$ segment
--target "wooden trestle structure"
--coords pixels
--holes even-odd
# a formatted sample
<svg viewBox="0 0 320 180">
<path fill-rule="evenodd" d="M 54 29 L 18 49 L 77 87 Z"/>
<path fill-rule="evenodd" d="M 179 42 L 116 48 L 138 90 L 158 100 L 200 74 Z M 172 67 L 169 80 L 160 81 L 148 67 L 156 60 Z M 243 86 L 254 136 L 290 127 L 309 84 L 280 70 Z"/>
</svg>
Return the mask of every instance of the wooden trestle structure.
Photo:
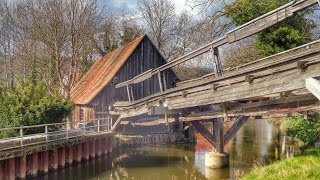
<svg viewBox="0 0 320 180">
<path fill-rule="evenodd" d="M 144 114 L 153 115 L 163 114 L 166 116 L 172 114 L 180 114 L 179 120 L 186 122 L 190 122 L 209 142 L 215 146 L 217 151 L 222 152 L 224 146 L 235 134 L 246 121 L 248 117 L 265 116 L 269 115 L 276 116 L 284 116 L 295 114 L 304 114 L 309 111 L 316 111 L 320 109 L 319 97 L 320 95 L 320 84 L 319 80 L 320 74 L 320 40 L 315 41 L 293 49 L 227 70 L 223 70 L 221 64 L 218 47 L 222 45 L 238 41 L 255 34 L 276 24 L 296 14 L 297 12 L 317 4 L 318 0 L 302 0 L 291 2 L 243 25 L 228 33 L 223 37 L 204 46 L 186 55 L 172 61 L 155 69 L 152 69 L 130 80 L 117 84 L 115 88 L 123 88 L 137 84 L 155 76 L 159 77 L 160 92 L 143 98 L 128 102 L 118 102 L 113 105 L 113 114 L 119 115 L 118 120 L 113 127 L 114 129 L 122 119 Z M 176 87 L 168 89 L 162 85 L 161 75 L 175 66 L 186 62 L 207 52 L 212 53 L 212 57 L 214 61 L 214 73 L 195 79 L 184 82 L 178 83 Z M 228 119 L 235 119 L 234 125 L 225 133 L 223 131 L 223 122 Z M 213 122 L 213 133 L 209 132 L 200 121 L 202 120 L 209 120 Z"/>
</svg>

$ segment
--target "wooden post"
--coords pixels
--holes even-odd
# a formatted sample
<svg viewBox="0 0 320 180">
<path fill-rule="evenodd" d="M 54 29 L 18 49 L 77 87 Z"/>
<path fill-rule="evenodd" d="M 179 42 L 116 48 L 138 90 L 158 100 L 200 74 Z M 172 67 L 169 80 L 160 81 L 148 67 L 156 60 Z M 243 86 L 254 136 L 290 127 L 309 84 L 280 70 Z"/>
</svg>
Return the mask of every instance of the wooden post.
<svg viewBox="0 0 320 180">
<path fill-rule="evenodd" d="M 36 152 L 32 154 L 32 158 L 31 171 L 31 175 L 33 176 L 37 176 L 38 172 L 38 167 L 39 169 L 38 164 L 39 160 L 38 159 L 38 153 Z"/>
<path fill-rule="evenodd" d="M 213 58 L 212 56 L 213 62 L 213 66 L 216 78 L 217 77 L 222 76 L 223 70 L 223 69 L 222 65 L 221 60 L 218 49 L 217 47 L 211 47 L 211 51 Z"/>
<path fill-rule="evenodd" d="M 97 152 L 97 156 L 100 157 L 101 155 L 101 151 L 102 153 L 101 149 L 102 151 L 101 140 L 99 137 L 97 140 L 96 138 L 96 143 L 97 147 L 96 148 Z"/>
<path fill-rule="evenodd" d="M 223 129 L 223 125 L 224 123 L 223 118 L 218 118 L 213 121 L 213 132 L 215 135 L 215 143 L 216 151 L 220 153 L 223 153 L 224 151 L 224 142 Z"/>
<path fill-rule="evenodd" d="M 106 137 L 103 139 L 104 143 L 104 155 L 107 155 L 109 150 L 109 139 L 110 138 Z"/>
<path fill-rule="evenodd" d="M 59 149 L 59 166 L 62 168 L 66 167 L 65 166 L 65 159 L 66 161 L 65 152 L 65 147 L 63 147 Z"/>
<path fill-rule="evenodd" d="M 90 143 L 87 142 L 83 143 L 83 150 L 84 158 L 85 160 L 89 160 L 89 144 Z"/>
<path fill-rule="evenodd" d="M 96 154 L 96 150 L 95 145 L 96 147 L 95 142 L 95 140 L 92 140 L 90 143 L 90 149 L 89 147 L 90 153 L 90 158 L 94 159 Z"/>
<path fill-rule="evenodd" d="M 67 150 L 67 155 L 66 162 L 68 165 L 72 165 L 73 161 L 73 147 L 69 147 Z"/>
<path fill-rule="evenodd" d="M 15 158 L 11 158 L 7 160 L 7 169 L 6 169 L 8 172 L 8 180 L 14 180 L 16 179 L 15 170 Z"/>
<path fill-rule="evenodd" d="M 163 85 L 161 76 L 161 72 L 159 70 L 158 74 L 158 78 L 160 91 L 162 94 L 164 90 L 163 88 Z"/>
<path fill-rule="evenodd" d="M 40 171 L 43 173 L 47 173 L 49 168 L 49 151 L 45 151 L 41 152 L 41 166 Z"/>
<path fill-rule="evenodd" d="M 59 156 L 58 152 L 58 148 L 54 148 L 52 154 L 52 166 L 53 170 L 57 170 L 58 168 L 58 154 Z"/>
<path fill-rule="evenodd" d="M 26 155 L 23 155 L 19 157 L 19 166 L 18 170 L 19 172 L 17 176 L 17 177 L 21 179 L 25 179 L 26 177 Z M 1 171 L 0 173 L 1 175 Z"/>
<path fill-rule="evenodd" d="M 82 145 L 80 142 L 77 146 L 77 151 L 76 160 L 79 164 L 81 162 L 82 156 Z"/>
<path fill-rule="evenodd" d="M 129 85 L 127 85 L 126 88 L 127 89 L 128 101 L 131 102 L 132 101 L 131 98 L 129 87 Z"/>
<path fill-rule="evenodd" d="M 20 147 L 23 148 L 23 128 L 20 128 Z"/>
<path fill-rule="evenodd" d="M 1 162 L 0 163 L 0 179 L 6 179 L 5 172 L 5 162 L 6 164 L 5 160 Z"/>
</svg>

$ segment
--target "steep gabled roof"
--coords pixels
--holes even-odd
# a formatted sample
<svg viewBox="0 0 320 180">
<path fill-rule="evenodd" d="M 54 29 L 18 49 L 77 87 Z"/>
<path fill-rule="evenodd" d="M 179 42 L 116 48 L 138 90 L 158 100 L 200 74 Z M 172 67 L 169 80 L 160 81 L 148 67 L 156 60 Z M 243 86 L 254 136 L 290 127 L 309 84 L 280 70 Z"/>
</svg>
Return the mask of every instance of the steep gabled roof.
<svg viewBox="0 0 320 180">
<path fill-rule="evenodd" d="M 71 91 L 70 97 L 72 101 L 76 104 L 86 104 L 90 102 L 112 79 L 134 51 L 146 36 L 144 35 L 137 38 L 131 42 L 111 52 L 95 62 L 85 75 L 81 79 Z"/>
</svg>

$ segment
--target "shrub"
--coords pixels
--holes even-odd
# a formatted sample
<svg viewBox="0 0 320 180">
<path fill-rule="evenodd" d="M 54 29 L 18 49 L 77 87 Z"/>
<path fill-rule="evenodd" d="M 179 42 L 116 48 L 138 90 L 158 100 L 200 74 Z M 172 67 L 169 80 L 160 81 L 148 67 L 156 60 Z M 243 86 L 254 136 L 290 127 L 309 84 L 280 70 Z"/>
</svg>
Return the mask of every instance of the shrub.
<svg viewBox="0 0 320 180">
<path fill-rule="evenodd" d="M 21 126 L 25 126 L 41 124 L 52 123 L 57 123 L 62 122 L 63 118 L 67 117 L 71 112 L 74 106 L 72 102 L 68 100 L 66 100 L 61 96 L 57 94 L 52 95 L 47 92 L 46 86 L 42 82 L 38 82 L 34 80 L 30 80 L 25 83 L 21 82 L 16 85 L 18 86 L 11 90 L 4 88 L 0 88 L 0 127 L 3 128 Z M 0 131 L 0 137 L 5 137 L 19 133 L 13 131 Z M 43 129 L 27 129 L 24 133 L 34 133 L 41 130 L 42 133 Z"/>
<path fill-rule="evenodd" d="M 320 117 L 319 115 L 315 115 L 313 116 L 307 120 L 306 120 L 302 117 L 289 117 L 284 120 L 283 125 L 286 126 L 288 136 L 294 137 L 300 140 L 306 144 L 310 144 L 315 142 L 319 137 L 320 129 Z"/>
</svg>

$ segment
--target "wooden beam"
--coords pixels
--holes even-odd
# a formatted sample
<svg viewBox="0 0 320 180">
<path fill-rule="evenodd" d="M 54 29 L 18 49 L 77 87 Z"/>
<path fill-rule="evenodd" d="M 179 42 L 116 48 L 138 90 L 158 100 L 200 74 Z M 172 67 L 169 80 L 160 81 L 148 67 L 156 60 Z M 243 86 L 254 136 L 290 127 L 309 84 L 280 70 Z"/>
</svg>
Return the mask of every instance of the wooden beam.
<svg viewBox="0 0 320 180">
<path fill-rule="evenodd" d="M 128 97 L 128 101 L 131 102 L 131 96 L 129 88 L 129 85 L 126 85 L 126 88 Z"/>
<path fill-rule="evenodd" d="M 224 138 L 224 144 L 227 144 L 235 135 L 245 123 L 248 119 L 250 117 L 246 116 L 240 116 L 233 124 L 231 128 L 225 133 Z"/>
<path fill-rule="evenodd" d="M 310 78 L 306 79 L 305 85 L 308 90 L 315 96 L 320 100 L 320 81 L 314 78 Z"/>
<path fill-rule="evenodd" d="M 161 76 L 161 72 L 158 72 L 158 79 L 160 91 L 160 93 L 163 93 L 164 89 L 163 88 L 163 84 Z"/>
<path fill-rule="evenodd" d="M 112 126 L 111 130 L 113 131 L 117 130 L 116 129 L 120 124 L 122 118 L 121 114 Z"/>
<path fill-rule="evenodd" d="M 297 65 L 296 62 L 302 59 L 310 61 L 311 62 L 305 65 L 313 66 L 320 57 L 317 53 L 320 47 L 320 41 L 316 41 L 311 43 L 295 48 L 291 50 L 287 51 L 265 58 L 246 64 L 228 72 L 225 72 L 223 76 L 214 78 L 207 78 L 200 80 L 192 81 L 181 86 L 174 88 L 169 89 L 162 93 L 157 93 L 147 97 L 135 101 L 135 104 L 143 103 L 146 101 L 151 101 L 163 95 L 167 97 L 182 96 L 182 92 L 188 94 L 202 91 L 212 89 L 212 84 L 220 84 L 215 89 L 220 89 L 225 86 L 231 85 L 243 82 L 243 76 L 247 74 L 255 75 L 255 82 L 264 77 L 269 75 L 276 78 L 276 75 L 282 76 L 283 72 L 287 71 L 291 69 L 297 69 Z M 264 78 L 264 82 L 269 79 Z M 288 62 L 293 62 L 289 65 Z"/>
<path fill-rule="evenodd" d="M 135 84 L 143 81 L 148 79 L 152 77 L 152 73 L 151 73 L 153 69 L 151 69 L 137 76 L 130 80 L 120 83 L 115 85 L 115 88 L 119 88 L 130 85 L 131 84 Z"/>
<path fill-rule="evenodd" d="M 198 132 L 206 138 L 210 143 L 211 144 L 214 146 L 215 146 L 215 141 L 216 137 L 212 134 L 198 121 L 191 122 L 191 124 L 196 128 Z"/>
<path fill-rule="evenodd" d="M 223 153 L 224 151 L 224 144 L 225 146 L 224 140 L 223 129 L 224 119 L 222 118 L 218 118 L 213 121 L 213 132 L 215 135 L 215 139 L 216 151 L 220 153 Z"/>
</svg>

